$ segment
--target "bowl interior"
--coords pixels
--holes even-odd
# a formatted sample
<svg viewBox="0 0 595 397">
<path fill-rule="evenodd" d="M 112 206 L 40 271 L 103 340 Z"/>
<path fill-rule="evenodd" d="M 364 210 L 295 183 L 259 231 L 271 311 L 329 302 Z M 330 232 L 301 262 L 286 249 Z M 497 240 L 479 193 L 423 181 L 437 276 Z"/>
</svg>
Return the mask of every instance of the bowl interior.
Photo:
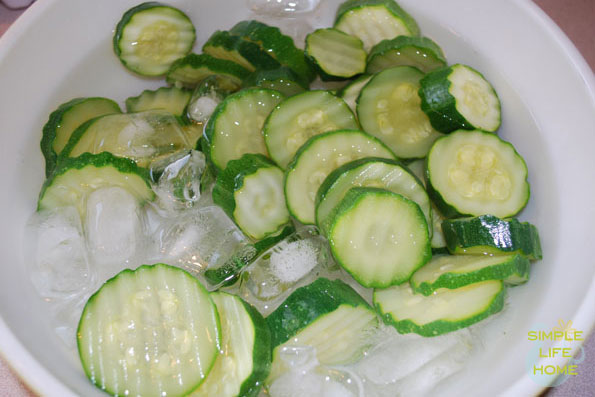
<svg viewBox="0 0 595 397">
<path fill-rule="evenodd" d="M 595 107 L 593 78 L 578 54 L 552 23 L 527 1 L 494 2 L 487 0 L 424 1 L 402 0 L 400 4 L 418 20 L 423 34 L 441 45 L 450 63 L 465 63 L 482 72 L 495 87 L 503 106 L 503 122 L 499 135 L 512 143 L 527 162 L 532 197 L 520 217 L 537 225 L 541 233 L 544 260 L 534 264 L 531 280 L 527 285 L 510 290 L 506 310 L 483 328 L 484 349 L 472 358 L 466 370 L 454 377 L 445 390 L 445 394 L 502 392 L 515 383 L 516 391 L 536 391 L 540 386 L 528 380 L 524 362 L 531 347 L 526 334 L 538 323 L 555 325 L 558 319 L 572 320 L 576 328 L 588 332 L 593 323 L 595 310 L 592 305 L 579 308 L 586 296 L 595 289 L 593 258 L 586 253 L 590 238 L 589 227 L 595 220 L 595 207 L 590 202 L 595 189 L 595 182 L 586 175 L 595 169 L 595 159 L 590 150 L 595 143 Z M 46 304 L 36 294 L 29 280 L 24 262 L 24 225 L 36 207 L 36 201 L 43 178 L 43 164 L 39 146 L 42 128 L 49 114 L 59 104 L 78 96 L 106 96 L 119 102 L 148 88 L 158 88 L 164 81 L 139 78 L 126 71 L 113 54 L 111 44 L 113 29 L 123 12 L 138 3 L 130 0 L 93 2 L 47 0 L 35 4 L 0 41 L 0 130 L 4 144 L 0 146 L 2 167 L 0 175 L 4 192 L 0 197 L 0 206 L 4 227 L 0 228 L 1 260 L 0 268 L 0 346 L 9 361 L 33 388 L 49 395 L 65 395 L 66 388 L 79 395 L 104 395 L 89 384 L 82 371 L 75 352 L 68 349 L 56 335 Z M 230 28 L 234 23 L 251 15 L 244 0 L 223 1 L 168 1 L 186 11 L 197 28 L 196 53 L 213 30 Z M 339 0 L 325 0 L 315 13 L 298 20 L 266 20 L 284 29 L 302 29 L 331 26 Z"/>
</svg>

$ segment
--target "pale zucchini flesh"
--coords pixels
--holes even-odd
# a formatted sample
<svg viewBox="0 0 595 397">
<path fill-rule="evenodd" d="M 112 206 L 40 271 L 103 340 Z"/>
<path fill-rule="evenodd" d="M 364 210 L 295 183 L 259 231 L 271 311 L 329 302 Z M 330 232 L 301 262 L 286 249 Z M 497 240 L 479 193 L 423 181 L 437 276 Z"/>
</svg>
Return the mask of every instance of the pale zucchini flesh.
<svg viewBox="0 0 595 397">
<path fill-rule="evenodd" d="M 341 80 L 349 78 L 364 72 L 366 68 L 366 58 L 367 54 L 364 50 L 362 41 L 355 37 L 338 30 L 331 28 L 319 29 L 309 34 L 306 38 L 306 45 L 305 52 L 308 57 L 316 68 L 323 81 L 336 80 Z"/>
</svg>

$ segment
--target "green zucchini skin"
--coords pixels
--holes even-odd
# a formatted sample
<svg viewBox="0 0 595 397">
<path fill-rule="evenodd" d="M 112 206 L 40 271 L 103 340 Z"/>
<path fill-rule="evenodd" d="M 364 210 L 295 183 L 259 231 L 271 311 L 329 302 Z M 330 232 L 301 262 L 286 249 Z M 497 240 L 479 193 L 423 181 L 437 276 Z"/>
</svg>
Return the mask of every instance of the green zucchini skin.
<svg viewBox="0 0 595 397">
<path fill-rule="evenodd" d="M 440 275 L 437 279 L 432 282 L 424 281 L 418 282 L 416 274 L 411 277 L 410 284 L 413 290 L 426 296 L 430 295 L 435 291 L 441 288 L 456 289 L 471 284 L 488 280 L 502 280 L 507 284 L 507 278 L 512 277 L 518 277 L 524 282 L 528 281 L 530 269 L 530 261 L 525 257 L 519 254 L 515 254 L 507 258 L 503 256 L 500 263 L 489 266 L 469 272 L 461 273 L 457 273 L 455 268 Z M 429 264 L 443 256 L 434 256 Z M 446 255 L 447 258 L 452 256 Z"/>
<path fill-rule="evenodd" d="M 239 22 L 228 32 L 232 35 L 239 36 L 246 40 L 257 44 L 268 53 L 270 53 L 279 63 L 295 72 L 306 85 L 313 81 L 315 77 L 315 72 L 306 60 L 303 52 L 296 47 L 292 38 L 283 34 L 279 28 L 254 20 L 248 20 Z"/>
<path fill-rule="evenodd" d="M 178 117 L 182 118 L 185 114 L 185 110 L 192 94 L 190 91 L 173 86 L 171 87 L 161 87 L 156 90 L 145 90 L 139 95 L 135 97 L 130 97 L 126 99 L 125 104 L 128 113 L 140 112 L 150 110 L 163 109 Z"/>
<path fill-rule="evenodd" d="M 421 108 L 427 115 L 433 127 L 440 132 L 447 133 L 461 129 L 468 130 L 472 130 L 480 128 L 470 123 L 456 108 L 456 98 L 449 91 L 452 84 L 448 78 L 453 73 L 455 68 L 460 67 L 465 67 L 476 73 L 485 80 L 484 76 L 476 70 L 464 65 L 456 64 L 435 70 L 429 73 L 420 80 L 420 84 L 419 95 L 421 99 Z M 500 126 L 500 121 L 495 128 L 485 131 L 490 132 L 495 132 Z M 498 101 L 499 101 L 496 91 L 491 86 L 491 91 Z M 498 102 L 498 112 L 500 112 L 500 105 Z"/>
<path fill-rule="evenodd" d="M 147 191 L 147 199 L 152 200 L 155 195 L 151 188 L 151 181 L 149 171 L 136 165 L 136 163 L 132 160 L 115 156 L 108 152 L 103 152 L 98 154 L 84 153 L 80 156 L 73 158 L 60 158 L 55 170 L 49 178 L 44 182 L 39 195 L 38 205 L 37 209 L 38 211 L 44 208 L 43 199 L 46 192 L 55 180 L 71 170 L 79 170 L 88 167 L 100 168 L 107 167 L 115 168 L 119 172 L 125 174 L 131 174 L 142 179 L 146 185 Z"/>
<path fill-rule="evenodd" d="M 426 324 L 420 325 L 409 319 L 395 319 L 391 313 L 383 311 L 382 304 L 377 301 L 376 296 L 376 289 L 374 293 L 374 302 L 377 310 L 385 324 L 395 327 L 399 333 L 404 334 L 411 333 L 415 333 L 425 337 L 431 337 L 454 331 L 467 327 L 501 311 L 504 306 L 506 293 L 506 289 L 500 281 L 501 289 L 481 312 L 461 320 L 455 321 L 450 321 L 441 319 Z"/>
<path fill-rule="evenodd" d="M 159 2 L 150 1 L 142 3 L 132 8 L 125 12 L 116 27 L 113 39 L 113 48 L 115 53 L 123 65 L 130 70 L 141 75 L 154 76 L 164 75 L 167 71 L 166 67 L 163 72 L 155 73 L 146 73 L 142 67 L 131 65 L 122 57 L 122 52 L 120 46 L 126 26 L 130 23 L 134 16 L 139 13 L 156 8 L 164 8 L 176 14 L 176 18 L 186 21 L 191 30 L 193 36 L 192 40 L 187 43 L 184 55 L 192 50 L 196 37 L 196 31 L 191 21 L 187 15 L 177 8 L 163 4 Z"/>
<path fill-rule="evenodd" d="M 282 92 L 287 97 L 295 95 L 305 91 L 309 89 L 309 83 L 298 75 L 290 68 L 283 66 L 279 68 L 268 70 L 258 70 L 250 74 L 243 82 L 243 87 L 247 88 L 254 87 L 260 87 L 272 89 Z"/>
<path fill-rule="evenodd" d="M 54 149 L 53 145 L 56 138 L 57 130 L 61 125 L 68 113 L 77 111 L 80 106 L 91 101 L 100 101 L 105 104 L 107 108 L 111 107 L 113 111 L 103 112 L 99 112 L 92 117 L 97 117 L 105 114 L 114 113 L 121 113 L 121 109 L 117 103 L 111 99 L 98 97 L 92 97 L 90 98 L 75 98 L 60 105 L 56 110 L 51 113 L 47 122 L 43 128 L 42 138 L 40 143 L 41 151 L 44 156 L 46 164 L 45 170 L 46 174 L 46 178 L 50 176 L 55 168 L 57 163 L 59 154 Z M 85 123 L 88 119 L 82 121 Z M 72 134 L 74 130 L 69 133 Z"/>
<path fill-rule="evenodd" d="M 243 66 L 247 68 L 251 72 L 258 70 L 264 70 L 275 69 L 281 66 L 279 62 L 264 50 L 257 44 L 247 40 L 239 36 L 233 36 L 230 32 L 219 30 L 212 34 L 202 48 L 202 52 L 217 58 L 217 50 L 221 49 L 226 52 L 237 52 L 248 64 Z"/>
<path fill-rule="evenodd" d="M 196 87 L 206 78 L 210 76 L 215 76 L 221 86 L 232 91 L 239 89 L 242 81 L 251 73 L 247 69 L 232 61 L 224 59 L 219 59 L 207 54 L 201 54 L 191 53 L 177 60 L 172 64 L 167 73 L 166 80 L 169 84 L 173 84 L 192 89 Z M 193 73 L 197 75 L 192 76 Z"/>
<path fill-rule="evenodd" d="M 371 309 L 368 303 L 352 288 L 340 280 L 330 280 L 326 278 L 319 278 L 311 284 L 297 289 L 285 300 L 283 304 L 269 315 L 266 320 L 271 330 L 273 348 L 286 342 L 293 336 L 323 315 L 334 311 L 341 305 L 349 305 L 354 307 L 361 306 Z"/>
<path fill-rule="evenodd" d="M 542 260 L 542 252 L 538 229 L 533 225 L 527 222 L 519 222 L 517 218 L 501 219 L 492 215 L 482 215 L 474 218 L 447 219 L 443 221 L 442 227 L 448 250 L 453 254 L 473 254 L 502 255 L 514 253 L 522 254 L 531 260 Z"/>
<path fill-rule="evenodd" d="M 402 66 L 412 66 L 417 68 L 426 73 L 439 67 L 444 67 L 447 63 L 442 50 L 436 43 L 427 37 L 413 36 L 398 36 L 397 38 L 384 40 L 373 47 L 368 55 L 366 73 L 375 73 L 387 67 Z M 414 49 L 420 52 L 419 60 L 403 59 L 399 63 L 395 63 L 382 69 L 374 64 L 382 58 L 393 52 L 399 52 L 409 48 Z M 433 64 L 428 66 L 429 59 Z"/>
</svg>

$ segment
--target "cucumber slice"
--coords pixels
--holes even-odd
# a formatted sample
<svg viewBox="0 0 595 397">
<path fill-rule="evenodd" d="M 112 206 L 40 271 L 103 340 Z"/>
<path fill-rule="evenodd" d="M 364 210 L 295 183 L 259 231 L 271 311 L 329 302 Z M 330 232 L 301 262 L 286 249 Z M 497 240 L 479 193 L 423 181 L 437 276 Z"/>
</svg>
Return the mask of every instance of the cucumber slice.
<svg viewBox="0 0 595 397">
<path fill-rule="evenodd" d="M 239 36 L 235 36 L 226 31 L 215 31 L 207 41 L 202 48 L 202 52 L 210 55 L 216 58 L 232 61 L 238 64 L 251 72 L 258 70 L 266 70 L 279 68 L 282 65 L 266 51 L 257 44 L 247 40 Z"/>
<path fill-rule="evenodd" d="M 50 209 L 65 206 L 76 206 L 83 220 L 86 212 L 86 196 L 94 190 L 109 186 L 118 186 L 129 192 L 142 203 L 154 199 L 154 194 L 150 184 L 150 177 L 147 170 L 139 167 L 131 160 L 116 157 L 106 151 L 96 155 L 85 153 L 78 157 L 61 159 L 57 166 L 55 171 L 44 183 L 40 193 L 37 210 Z"/>
<path fill-rule="evenodd" d="M 426 297 L 413 292 L 409 284 L 402 285 L 374 291 L 374 303 L 386 324 L 394 326 L 399 333 L 416 333 L 423 336 L 430 337 L 454 331 L 478 322 L 502 310 L 504 305 L 505 289 L 501 281 L 492 280 L 472 284 L 452 290 L 448 289 L 441 289 Z"/>
<path fill-rule="evenodd" d="M 344 80 L 364 72 L 366 68 L 366 53 L 363 48 L 363 44 L 361 40 L 355 37 L 333 28 L 318 29 L 307 35 L 305 51 L 306 55 L 314 66 L 323 81 Z"/>
<path fill-rule="evenodd" d="M 435 257 L 429 262 L 413 274 L 410 280 L 410 285 L 414 291 L 427 296 L 441 288 L 456 289 L 466 285 L 489 280 L 502 280 L 506 283 L 509 279 L 514 284 L 520 284 L 528 280 L 530 268 L 530 260 L 520 255 L 487 256 L 441 255 Z"/>
<path fill-rule="evenodd" d="M 315 346 L 318 361 L 324 365 L 338 365 L 350 363 L 358 359 L 369 344 L 368 332 L 377 326 L 377 317 L 366 301 L 352 288 L 340 280 L 331 281 L 325 278 L 320 278 L 310 284 L 297 289 L 273 312 L 266 319 L 272 333 L 273 361 L 269 383 L 285 371 L 283 360 L 279 359 L 279 353 L 292 346 Z"/>
<path fill-rule="evenodd" d="M 128 10 L 122 17 L 117 26 L 113 40 L 114 51 L 124 66 L 136 73 L 148 76 L 157 76 L 164 75 L 175 60 L 189 53 L 193 46 L 196 36 L 194 27 L 188 16 L 178 9 L 156 2 L 146 2 Z"/>
<path fill-rule="evenodd" d="M 399 194 L 376 188 L 364 188 L 356 187 L 349 190 L 339 205 L 328 231 L 328 237 L 331 250 L 337 262 L 363 286 L 368 287 L 382 288 L 408 281 L 412 273 L 431 259 L 431 250 L 427 223 L 423 213 L 417 204 Z"/>
<path fill-rule="evenodd" d="M 227 214 L 247 236 L 255 240 L 259 240 L 271 235 L 277 235 L 290 220 L 289 213 L 285 204 L 285 198 L 283 190 L 284 184 L 284 172 L 270 160 L 261 154 L 245 154 L 240 159 L 229 161 L 225 169 L 217 177 L 217 181 L 212 193 L 214 203 L 222 207 Z"/>
<path fill-rule="evenodd" d="M 542 259 L 542 252 L 538 230 L 535 226 L 527 222 L 520 222 L 516 219 L 500 219 L 492 215 L 482 215 L 478 217 L 443 220 L 442 227 L 448 249 L 452 254 L 491 255 L 503 255 L 515 253 L 521 254 L 532 260 Z"/>
<path fill-rule="evenodd" d="M 501 218 L 514 216 L 527 204 L 530 194 L 530 187 L 527 181 L 527 168 L 524 161 L 511 144 L 502 140 L 493 134 L 477 130 L 473 131 L 459 130 L 437 140 L 428 155 L 427 166 L 428 192 L 442 214 L 449 218 L 454 216 L 492 214 Z"/>
<path fill-rule="evenodd" d="M 317 191 L 324 180 L 333 170 L 348 162 L 365 157 L 375 157 L 395 159 L 393 153 L 379 140 L 361 131 L 353 130 L 340 130 L 329 132 L 312 137 L 298 150 L 293 161 L 286 170 L 285 187 L 285 194 L 289 211 L 299 221 L 304 224 L 315 224 L 315 200 Z"/>
<path fill-rule="evenodd" d="M 252 153 L 268 155 L 267 149 L 261 133 L 265 120 L 271 111 L 282 99 L 282 94 L 277 91 L 260 88 L 246 89 L 229 96 L 217 106 L 205 128 L 205 146 L 211 162 L 220 170 L 224 170 L 230 160 L 238 159 L 246 153 Z"/>
<path fill-rule="evenodd" d="M 397 161 L 379 158 L 363 158 L 343 165 L 328 175 L 318 190 L 315 203 L 316 211 L 316 223 L 320 230 L 322 235 L 326 236 L 338 205 L 350 188 L 355 187 L 376 187 L 398 193 L 417 203 L 420 207 L 429 225 L 431 225 L 431 212 L 430 201 L 421 181 L 413 175 Z"/>
<path fill-rule="evenodd" d="M 347 0 L 339 6 L 336 17 L 334 27 L 339 30 L 359 38 L 363 41 L 365 51 L 369 52 L 372 47 L 384 39 L 391 39 L 400 35 L 413 36 L 419 35 L 419 27 L 413 18 L 406 12 L 393 0 Z"/>
<path fill-rule="evenodd" d="M 74 130 L 82 124 L 93 118 L 108 114 L 117 113 L 121 113 L 121 109 L 117 103 L 110 99 L 98 97 L 90 98 L 76 98 L 62 104 L 54 111 L 50 114 L 48 122 L 43 126 L 43 133 L 40 146 L 46 162 L 46 177 L 50 176 L 56 166 L 58 156 L 62 151 L 70 138 Z"/>
<path fill-rule="evenodd" d="M 195 88 L 205 79 L 210 76 L 216 76 L 219 86 L 229 91 L 236 91 L 241 87 L 243 79 L 247 77 L 250 72 L 242 66 L 237 63 L 230 60 L 223 59 L 219 59 L 207 54 L 196 54 L 192 53 L 175 61 L 168 70 L 166 79 L 168 83 L 187 88 Z"/>
<path fill-rule="evenodd" d="M 415 36 L 398 36 L 397 38 L 382 41 L 373 47 L 368 55 L 366 73 L 375 73 L 396 66 L 410 66 L 415 67 L 426 73 L 438 68 L 444 67 L 447 63 L 441 48 L 435 42 L 428 38 Z"/>
<path fill-rule="evenodd" d="M 217 292 L 210 295 L 215 304 L 220 317 L 221 329 L 221 353 L 217 358 L 213 367 L 206 379 L 190 396 L 194 397 L 205 396 L 231 397 L 238 396 L 257 396 L 270 370 L 271 362 L 271 334 L 267 323 L 260 313 L 253 307 L 237 296 L 221 292 Z"/>
<path fill-rule="evenodd" d="M 344 87 L 339 91 L 337 95 L 343 99 L 354 113 L 356 112 L 356 101 L 359 95 L 361 90 L 373 76 L 369 75 L 362 75 Z"/>
<path fill-rule="evenodd" d="M 417 69 L 409 66 L 399 66 L 379 72 L 363 88 L 357 101 L 357 110 L 358 118 L 364 130 L 382 140 L 398 156 L 402 158 L 418 158 L 425 157 L 434 141 L 442 135 L 432 127 L 427 115 L 420 109 L 420 99 L 417 93 L 419 89 L 419 81 L 424 74 Z"/>
<path fill-rule="evenodd" d="M 492 85 L 476 70 L 466 65 L 456 64 L 451 66 L 433 71 L 423 78 L 420 82 L 421 86 L 419 93 L 421 100 L 421 108 L 428 116 L 433 127 L 439 131 L 446 133 L 460 129 L 474 130 L 479 129 L 490 132 L 495 132 L 501 124 L 501 107 L 499 99 Z"/>
<path fill-rule="evenodd" d="M 147 112 L 106 115 L 88 121 L 75 130 L 60 156 L 67 157 L 77 157 L 86 152 L 95 154 L 108 151 L 116 156 L 132 159 L 141 167 L 148 167 L 152 161 L 168 156 L 175 152 L 193 149 L 196 138 L 191 131 L 182 129 L 176 117 L 164 110 L 152 110 Z"/>
<path fill-rule="evenodd" d="M 287 67 L 279 67 L 281 68 L 270 70 L 264 70 L 256 71 L 248 76 L 244 81 L 244 87 L 261 87 L 276 90 L 288 97 L 301 93 L 308 89 L 309 87 L 308 83 L 302 80 L 297 74 Z"/>
<path fill-rule="evenodd" d="M 219 349 L 219 320 L 216 309 L 207 292 L 197 280 L 183 270 L 163 264 L 144 265 L 135 270 L 125 270 L 106 282 L 88 301 L 84 308 L 78 328 L 78 349 L 85 373 L 96 386 L 113 395 L 141 395 L 145 396 L 186 395 L 201 384 L 213 366 Z"/>
<path fill-rule="evenodd" d="M 359 129 L 354 115 L 344 101 L 327 91 L 315 90 L 302 93 L 286 99 L 271 112 L 263 128 L 263 132 L 266 145 L 271 157 L 282 169 L 286 168 L 299 148 L 312 136 L 329 131 L 344 129 Z"/>
<path fill-rule="evenodd" d="M 156 90 L 144 90 L 139 96 L 127 98 L 125 102 L 126 106 L 127 112 L 131 113 L 162 109 L 176 116 L 180 117 L 184 116 L 186 107 L 189 102 L 191 95 L 190 91 L 181 89 L 176 87 L 162 87 Z"/>
<path fill-rule="evenodd" d="M 254 20 L 240 21 L 230 30 L 230 34 L 239 36 L 246 40 L 257 44 L 274 58 L 282 65 L 287 67 L 294 71 L 307 84 L 315 79 L 315 74 L 312 68 L 306 60 L 303 51 L 296 47 L 292 38 L 284 34 L 276 27 L 270 26 Z"/>
</svg>

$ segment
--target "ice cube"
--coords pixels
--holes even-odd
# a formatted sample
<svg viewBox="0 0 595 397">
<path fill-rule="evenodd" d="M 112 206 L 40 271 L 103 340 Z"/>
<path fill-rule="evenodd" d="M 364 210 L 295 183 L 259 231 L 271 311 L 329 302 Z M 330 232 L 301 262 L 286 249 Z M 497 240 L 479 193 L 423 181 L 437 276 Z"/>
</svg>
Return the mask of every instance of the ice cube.
<svg viewBox="0 0 595 397">
<path fill-rule="evenodd" d="M 96 276 L 89 264 L 79 213 L 75 207 L 62 207 L 54 209 L 37 212 L 30 219 L 26 228 L 25 249 L 31 280 L 40 296 L 49 299 L 66 299 L 94 287 Z"/>
<path fill-rule="evenodd" d="M 207 267 L 218 267 L 224 263 L 243 245 L 248 243 L 247 239 L 219 206 L 208 206 L 185 211 L 177 217 L 169 219 L 160 226 L 152 236 L 158 251 L 155 255 L 155 260 L 178 266 L 196 275 Z"/>
<path fill-rule="evenodd" d="M 89 194 L 87 201 L 87 208 L 85 226 L 88 247 L 91 258 L 97 269 L 97 272 L 102 280 L 111 277 L 123 269 L 129 267 L 134 268 L 142 263 L 143 244 L 144 226 L 141 217 L 141 210 L 137 199 L 124 189 L 119 187 L 109 187 L 96 190 Z"/>
<path fill-rule="evenodd" d="M 247 0 L 248 7 L 254 12 L 261 15 L 280 17 L 294 17 L 298 14 L 308 13 L 314 11 L 318 6 L 321 0 Z"/>
<path fill-rule="evenodd" d="M 316 278 L 322 275 L 326 276 L 336 270 L 336 266 L 330 254 L 326 240 L 319 235 L 315 227 L 306 227 L 300 229 L 263 253 L 249 266 L 245 269 L 241 278 L 240 293 L 242 297 L 257 307 L 262 313 L 266 315 L 273 311 L 279 304 L 297 288 L 311 282 Z"/>
<path fill-rule="evenodd" d="M 77 346 L 77 341 L 76 334 L 79 321 L 86 303 L 93 291 L 89 290 L 77 295 L 73 296 L 69 299 L 63 302 L 54 302 L 50 304 L 49 310 L 51 314 L 51 322 L 56 333 L 65 345 L 72 350 L 76 350 Z"/>
<path fill-rule="evenodd" d="M 167 213 L 170 213 L 192 207 L 197 204 L 201 196 L 201 178 L 206 166 L 206 162 L 204 154 L 194 150 L 177 153 L 176 155 L 166 159 L 166 164 L 161 164 L 157 163 L 152 165 L 152 174 L 159 172 L 158 182 L 154 188 L 157 198 L 157 205 Z"/>
</svg>

